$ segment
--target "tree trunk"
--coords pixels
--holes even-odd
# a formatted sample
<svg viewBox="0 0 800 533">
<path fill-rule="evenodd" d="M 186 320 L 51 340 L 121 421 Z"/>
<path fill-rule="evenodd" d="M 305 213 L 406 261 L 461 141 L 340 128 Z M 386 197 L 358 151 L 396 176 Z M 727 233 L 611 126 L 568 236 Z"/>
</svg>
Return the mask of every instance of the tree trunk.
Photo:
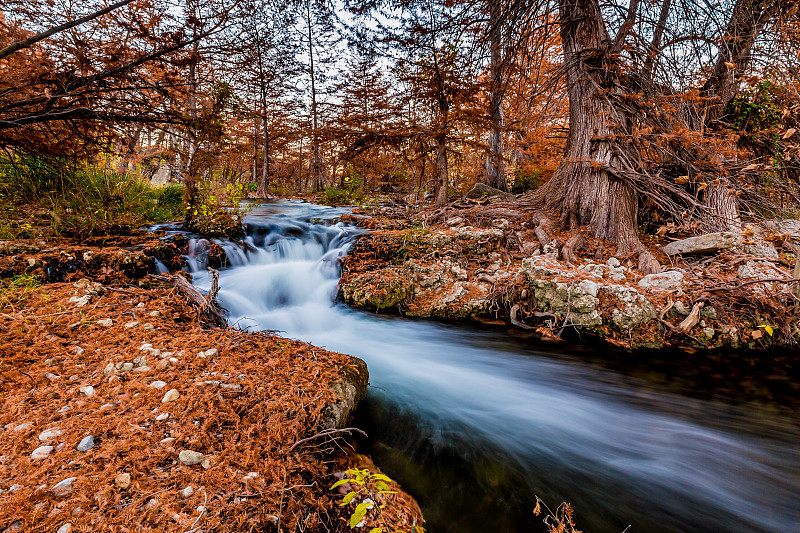
<svg viewBox="0 0 800 533">
<path fill-rule="evenodd" d="M 267 197 L 271 194 L 269 182 L 269 173 L 270 169 L 269 160 L 269 132 L 267 126 L 267 121 L 266 116 L 262 119 L 263 125 L 263 159 L 262 172 L 257 194 L 262 198 Z"/>
<path fill-rule="evenodd" d="M 749 66 L 752 48 L 758 36 L 765 26 L 781 9 L 781 3 L 774 0 L 737 0 L 725 32 L 712 73 L 701 89 L 701 96 L 716 98 L 717 102 L 707 115 L 707 124 L 721 117 L 725 109 L 737 94 L 738 88 L 738 76 L 742 75 Z"/>
<path fill-rule="evenodd" d="M 310 1 L 306 0 L 306 9 L 309 47 L 312 106 L 311 110 L 312 116 L 312 129 L 313 159 L 311 171 L 313 192 L 318 192 L 321 187 L 320 179 L 321 167 L 321 160 L 318 131 L 318 120 L 316 91 L 314 61 L 314 54 L 312 24 L 310 10 Z"/>
<path fill-rule="evenodd" d="M 488 141 L 489 154 L 486 159 L 485 166 L 486 170 L 485 183 L 490 186 L 503 191 L 507 191 L 503 154 L 503 132 L 504 128 L 503 105 L 503 71 L 502 48 L 501 15 L 501 7 L 500 0 L 489 0 L 490 16 L 490 31 L 491 51 L 490 70 L 491 78 L 490 101 L 490 112 L 491 128 Z"/>
<path fill-rule="evenodd" d="M 251 180 L 252 184 L 257 182 L 257 168 L 258 146 L 258 118 L 256 117 L 254 121 L 252 152 L 252 159 Z"/>
<path fill-rule="evenodd" d="M 617 246 L 617 255 L 624 255 L 643 248 L 636 234 L 637 222 L 637 195 L 631 184 L 617 176 L 622 163 L 615 151 L 630 150 L 624 143 L 615 143 L 616 135 L 630 123 L 630 117 L 605 95 L 618 83 L 617 73 L 611 53 L 611 43 L 596 0 L 559 0 L 561 36 L 567 73 L 570 119 L 569 134 L 564 158 L 551 179 L 528 197 L 534 204 L 561 212 L 562 216 L 574 226 L 580 223 L 588 226 L 596 237 L 614 242 Z"/>
<path fill-rule="evenodd" d="M 728 188 L 724 182 L 719 185 L 715 185 L 711 184 L 707 189 L 704 203 L 710 212 L 710 216 L 704 218 L 702 222 L 702 229 L 707 232 L 725 231 L 737 227 L 741 225 L 741 221 L 736 197 L 733 193 L 733 189 Z"/>
<path fill-rule="evenodd" d="M 438 189 L 435 204 L 436 207 L 441 207 L 447 204 L 448 190 L 448 163 L 446 147 L 446 133 L 440 133 L 437 137 L 437 156 L 436 161 L 438 177 Z"/>
</svg>

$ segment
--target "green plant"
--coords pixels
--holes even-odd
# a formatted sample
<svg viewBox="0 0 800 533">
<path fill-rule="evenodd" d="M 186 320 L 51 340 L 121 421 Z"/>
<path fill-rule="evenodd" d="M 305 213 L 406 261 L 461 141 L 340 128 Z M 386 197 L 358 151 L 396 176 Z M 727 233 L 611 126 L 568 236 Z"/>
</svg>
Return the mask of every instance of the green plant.
<svg viewBox="0 0 800 533">
<path fill-rule="evenodd" d="M 0 286 L 0 308 L 8 306 L 12 307 L 16 304 L 20 303 L 27 295 L 38 289 L 41 285 L 41 281 L 39 277 L 31 274 L 22 274 L 14 277 L 7 281 L 3 282 Z"/>
<path fill-rule="evenodd" d="M 387 506 L 386 497 L 397 492 L 390 490 L 389 484 L 393 481 L 387 476 L 380 473 L 374 473 L 367 469 L 352 468 L 345 471 L 345 478 L 336 482 L 331 486 L 331 490 L 346 484 L 350 485 L 351 490 L 345 494 L 340 507 L 355 506 L 349 520 L 349 527 L 352 529 L 365 526 L 369 511 L 374 511 L 374 521 L 383 524 L 369 529 L 369 533 L 389 533 L 392 529 L 387 524 L 385 516 Z M 415 524 L 410 527 L 413 533 L 421 533 L 422 529 Z M 404 533 L 395 529 L 394 533 Z"/>
</svg>

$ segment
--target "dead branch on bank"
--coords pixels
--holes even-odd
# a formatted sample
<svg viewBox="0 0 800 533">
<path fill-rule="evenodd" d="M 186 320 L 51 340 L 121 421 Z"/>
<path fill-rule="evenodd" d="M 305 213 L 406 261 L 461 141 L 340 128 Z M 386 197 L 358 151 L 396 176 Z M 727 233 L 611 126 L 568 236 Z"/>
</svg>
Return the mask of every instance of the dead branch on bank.
<svg viewBox="0 0 800 533">
<path fill-rule="evenodd" d="M 212 276 L 212 284 L 208 299 L 201 293 L 185 278 L 180 275 L 156 275 L 150 274 L 149 277 L 164 282 L 172 283 L 189 301 L 193 306 L 197 308 L 200 315 L 212 325 L 217 327 L 224 328 L 228 326 L 227 321 L 223 314 L 223 310 L 216 300 L 216 296 L 219 291 L 219 272 L 214 269 L 209 269 Z"/>
</svg>

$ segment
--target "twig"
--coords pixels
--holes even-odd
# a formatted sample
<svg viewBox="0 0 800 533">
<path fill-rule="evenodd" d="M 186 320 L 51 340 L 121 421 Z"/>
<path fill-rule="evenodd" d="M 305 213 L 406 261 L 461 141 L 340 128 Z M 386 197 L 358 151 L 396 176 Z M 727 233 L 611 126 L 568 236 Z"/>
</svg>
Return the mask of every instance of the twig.
<svg viewBox="0 0 800 533">
<path fill-rule="evenodd" d="M 204 499 L 203 510 L 191 525 L 189 530 L 184 533 L 192 533 L 196 530 L 196 526 L 200 519 L 205 515 L 207 511 L 206 507 L 207 503 L 207 494 L 208 494 L 206 489 L 204 489 Z"/>
<path fill-rule="evenodd" d="M 709 291 L 736 290 L 743 287 L 747 285 L 758 283 L 795 283 L 799 280 L 792 278 L 788 279 L 784 278 L 765 278 L 763 279 L 756 279 L 740 283 L 736 285 L 732 286 L 720 286 L 709 288 L 704 288 L 705 291 Z"/>
<path fill-rule="evenodd" d="M 291 452 L 299 446 L 304 443 L 312 440 L 319 437 L 332 435 L 339 433 L 348 433 L 354 431 L 360 433 L 366 437 L 369 437 L 363 430 L 352 427 L 347 428 L 339 429 L 336 428 L 328 429 L 306 438 L 299 440 L 292 445 L 287 451 L 287 453 Z"/>
</svg>

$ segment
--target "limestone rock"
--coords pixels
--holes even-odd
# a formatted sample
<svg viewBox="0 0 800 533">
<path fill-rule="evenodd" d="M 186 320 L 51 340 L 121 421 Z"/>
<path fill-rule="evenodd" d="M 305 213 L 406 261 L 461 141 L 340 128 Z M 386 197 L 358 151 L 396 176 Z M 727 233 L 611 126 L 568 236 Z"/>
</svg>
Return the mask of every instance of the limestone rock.
<svg viewBox="0 0 800 533">
<path fill-rule="evenodd" d="M 180 392 L 176 389 L 171 389 L 166 393 L 162 399 L 162 403 L 168 403 L 177 400 L 180 396 Z"/>
<path fill-rule="evenodd" d="M 31 454 L 31 460 L 42 460 L 46 458 L 51 454 L 55 447 L 47 445 L 37 447 Z"/>
<path fill-rule="evenodd" d="M 101 319 L 96 321 L 97 325 L 104 327 L 109 327 L 113 326 L 113 320 L 111 319 Z"/>
<path fill-rule="evenodd" d="M 638 284 L 640 288 L 647 290 L 662 291 L 662 292 L 675 290 L 682 286 L 684 282 L 684 274 L 678 271 L 669 271 L 667 272 L 647 275 L 640 280 Z"/>
<path fill-rule="evenodd" d="M 179 454 L 179 459 L 184 465 L 191 466 L 201 464 L 205 459 L 204 454 L 200 452 L 189 450 L 182 450 Z"/>
<path fill-rule="evenodd" d="M 92 435 L 88 435 L 81 440 L 76 449 L 81 452 L 86 452 L 94 447 L 94 439 Z"/>
<path fill-rule="evenodd" d="M 122 490 L 127 489 L 131 484 L 131 475 L 128 473 L 119 473 L 115 478 L 115 483 L 118 488 Z"/>
<path fill-rule="evenodd" d="M 46 441 L 51 440 L 62 435 L 64 431 L 60 428 L 56 427 L 57 428 L 53 428 L 43 431 L 38 437 L 40 441 Z"/>
<path fill-rule="evenodd" d="M 491 198 L 495 198 L 503 200 L 513 200 L 516 198 L 513 194 L 496 189 L 479 182 L 466 194 L 466 198 L 473 199 L 480 199 L 488 197 Z"/>
<path fill-rule="evenodd" d="M 712 253 L 735 246 L 741 243 L 742 238 L 737 232 L 721 232 L 692 237 L 672 242 L 663 247 L 662 250 L 666 255 L 687 254 L 699 254 Z"/>
<path fill-rule="evenodd" d="M 52 492 L 57 496 L 64 496 L 68 494 L 72 491 L 74 481 L 77 480 L 77 477 L 70 477 L 61 481 L 52 487 Z"/>
</svg>

